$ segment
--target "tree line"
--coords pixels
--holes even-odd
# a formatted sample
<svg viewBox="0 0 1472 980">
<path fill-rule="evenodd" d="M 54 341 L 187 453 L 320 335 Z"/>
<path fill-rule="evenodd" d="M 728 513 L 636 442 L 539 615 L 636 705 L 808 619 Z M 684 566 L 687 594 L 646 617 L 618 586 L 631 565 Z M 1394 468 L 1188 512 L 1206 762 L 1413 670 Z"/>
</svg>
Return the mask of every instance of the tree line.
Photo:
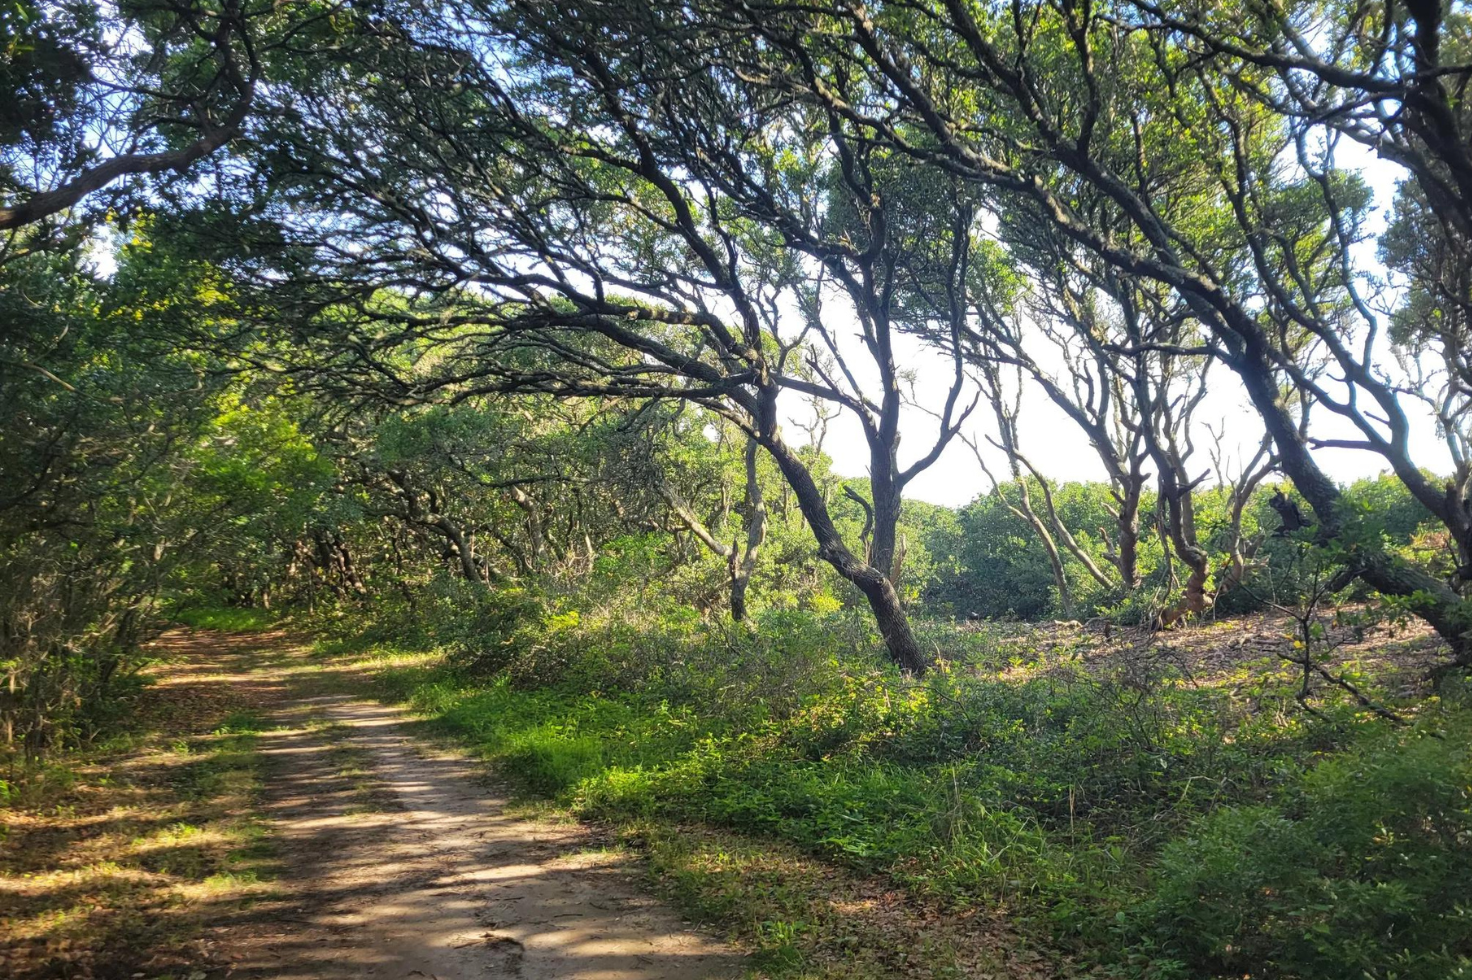
<svg viewBox="0 0 1472 980">
<path fill-rule="evenodd" d="M 1203 616 L 1267 567 L 1310 559 L 1332 568 L 1334 591 L 1357 587 L 1432 625 L 1463 667 L 1472 655 L 1472 374 L 1467 11 L 1456 3 L 1285 5 L 1025 0 L 807 4 L 457 0 L 453 3 L 48 5 L 23 1 L 4 10 L 7 52 L 0 186 L 4 401 L 7 725 L 35 704 L 78 703 L 77 683 L 114 684 L 106 650 L 131 651 L 156 598 L 203 576 L 247 602 L 362 596 L 378 581 L 413 596 L 411 565 L 487 588 L 548 573 L 594 575 L 612 548 L 633 549 L 649 533 L 721 570 L 719 598 L 691 593 L 692 604 L 741 614 L 766 587 L 864 602 L 894 663 L 915 674 L 930 664 L 909 619 L 925 597 L 955 613 L 1013 611 L 964 599 L 959 553 L 905 492 L 944 453 L 974 453 L 987 475 L 972 514 L 1003 514 L 1047 567 L 1048 613 L 1083 615 L 1136 598 L 1160 627 Z M 1108 484 L 1060 488 L 1036 465 L 1022 391 L 1039 391 L 1089 442 Z M 1388 497 L 1416 518 L 1392 535 L 1373 489 L 1349 494 L 1324 471 L 1324 450 L 1361 453 L 1392 474 Z M 831 474 L 820 430 L 838 412 L 857 420 L 868 456 L 864 481 Z M 1203 411 L 1209 389 L 1238 390 L 1264 433 L 1243 455 Z M 1399 177 L 1393 202 L 1377 202 L 1355 164 L 1372 156 Z M 1412 435 L 1433 424 L 1451 464 L 1415 458 Z M 901 352 L 918 342 L 931 353 L 922 393 Z M 111 276 L 88 263 L 120 241 Z"/>
</svg>

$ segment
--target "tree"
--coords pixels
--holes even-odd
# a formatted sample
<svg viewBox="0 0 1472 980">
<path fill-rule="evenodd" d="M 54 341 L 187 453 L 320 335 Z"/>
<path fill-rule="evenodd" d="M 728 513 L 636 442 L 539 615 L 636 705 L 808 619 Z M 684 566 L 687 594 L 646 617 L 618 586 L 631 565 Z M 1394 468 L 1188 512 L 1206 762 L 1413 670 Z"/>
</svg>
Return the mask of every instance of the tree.
<svg viewBox="0 0 1472 980">
<path fill-rule="evenodd" d="M 755 39 L 721 52 L 727 60 L 767 66 L 782 51 L 785 69 L 751 76 L 831 112 L 874 141 L 998 195 L 1030 202 L 1038 215 L 1122 276 L 1168 288 L 1203 329 L 1206 341 L 1187 349 L 1158 344 L 1161 353 L 1210 357 L 1232 369 L 1273 440 L 1278 461 L 1312 509 L 1321 541 L 1342 541 L 1349 570 L 1383 593 L 1399 596 L 1436 628 L 1464 662 L 1472 655 L 1464 600 L 1448 583 L 1357 539 L 1341 506 L 1341 492 L 1316 461 L 1312 450 L 1328 445 L 1377 453 L 1459 543 L 1472 531 L 1472 509 L 1450 488 L 1428 478 L 1409 456 L 1410 419 L 1397 386 L 1376 361 L 1376 339 L 1384 332 L 1353 254 L 1365 231 L 1367 198 L 1363 185 L 1336 165 L 1334 131 L 1250 93 L 1274 82 L 1276 69 L 1242 57 L 1232 69 L 1200 56 L 1143 16 L 1141 6 L 1014 1 L 996 9 L 950 0 L 934 9 L 903 1 L 868 8 L 849 4 L 821 15 L 765 3 L 700 7 L 710 30 Z M 1437 67 L 1430 78 L 1412 74 L 1398 92 L 1417 99 L 1443 83 L 1431 36 L 1440 29 L 1440 14 L 1421 12 L 1401 51 Z M 1354 427 L 1355 439 L 1316 439 L 1302 430 L 1278 382 L 1281 375 L 1321 409 Z M 1417 151 L 1455 175 L 1460 154 L 1417 122 Z M 1433 92 L 1416 109 L 1436 116 L 1439 96 Z"/>
<path fill-rule="evenodd" d="M 0 73 L 0 95 L 5 99 L 0 131 L 0 231 L 19 229 L 67 212 L 90 195 L 128 178 L 182 173 L 243 135 L 269 65 L 335 15 L 335 5 L 322 3 L 275 5 L 229 0 L 214 6 L 183 0 L 155 0 L 146 4 L 41 3 L 19 0 L 0 11 L 5 58 Z"/>
<path fill-rule="evenodd" d="M 959 291 L 936 292 L 925 247 L 945 241 L 943 272 L 953 285 L 971 274 L 965 227 L 974 214 L 961 198 L 947 211 L 908 209 L 906 200 L 935 190 L 903 157 L 850 137 L 832 114 L 769 97 L 732 74 L 688 74 L 692 45 L 708 42 L 667 30 L 669 11 L 576 11 L 570 4 L 472 7 L 494 50 L 446 22 L 400 23 L 403 44 L 379 53 L 343 87 L 296 94 L 266 159 L 276 167 L 274 213 L 323 296 L 313 323 L 342 356 L 317 369 L 360 378 L 397 398 L 413 400 L 489 391 L 690 401 L 732 422 L 775 460 L 817 540 L 819 555 L 866 596 L 895 662 L 916 673 L 926 666 L 894 587 L 896 530 L 904 487 L 939 456 L 967 414 L 958 344 L 945 355 L 953 368 L 933 441 L 905 464 L 899 454 L 903 392 L 894 341 L 906 324 L 926 320 L 954 333 L 965 313 Z M 873 530 L 866 557 L 857 556 L 842 538 L 807 465 L 781 434 L 778 396 L 791 392 L 838 404 L 858 417 L 869 445 Z M 440 370 L 416 377 L 398 376 L 376 352 L 408 343 L 434 349 Z M 370 306 L 360 299 L 389 289 L 419 298 Z M 636 60 L 609 57 L 625 43 L 642 51 Z M 366 144 L 381 148 L 371 156 L 344 150 Z"/>
<path fill-rule="evenodd" d="M 122 267 L 111 283 L 89 271 L 79 252 L 35 251 L 5 263 L 0 314 L 8 329 L 0 338 L 0 670 L 0 725 L 8 748 L 18 741 L 30 759 L 89 733 L 117 707 L 116 697 L 143 662 L 140 646 L 178 577 L 216 535 L 225 536 L 249 501 L 216 493 L 202 441 L 220 411 L 229 384 L 179 348 L 166 323 L 169 301 L 203 309 L 211 289 L 209 279 L 187 274 L 175 277 L 171 294 L 143 304 L 136 262 L 150 251 L 143 240 L 123 255 Z"/>
</svg>

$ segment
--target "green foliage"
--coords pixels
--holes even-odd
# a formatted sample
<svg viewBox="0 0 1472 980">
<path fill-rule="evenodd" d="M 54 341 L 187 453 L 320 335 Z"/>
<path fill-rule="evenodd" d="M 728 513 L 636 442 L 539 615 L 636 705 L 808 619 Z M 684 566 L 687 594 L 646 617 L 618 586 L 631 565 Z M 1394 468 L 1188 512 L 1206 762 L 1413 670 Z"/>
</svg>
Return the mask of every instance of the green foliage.
<svg viewBox="0 0 1472 980">
<path fill-rule="evenodd" d="M 958 512 L 959 528 L 943 546 L 954 561 L 945 577 L 936 581 L 926 596 L 929 601 L 947 604 L 958 614 L 976 614 L 986 618 L 1043 619 L 1062 614 L 1048 558 L 1032 529 L 993 495 L 983 495 Z M 1109 486 L 1101 483 L 1068 483 L 1053 489 L 1060 520 L 1073 531 L 1081 546 L 1100 564 L 1108 565 L 1096 530 L 1111 524 Z M 1108 606 L 1118 599 L 1118 592 L 1100 587 L 1071 555 L 1064 560 L 1080 611 L 1088 614 Z M 1158 565 L 1159 548 L 1142 533 L 1142 571 L 1148 579 Z M 1034 483 L 1034 496 L 1041 496 Z"/>
<path fill-rule="evenodd" d="M 1252 707 L 1291 702 L 1290 680 L 1253 672 L 1238 680 L 1250 702 L 1154 666 L 1085 671 L 1067 652 L 1040 655 L 1026 632 L 928 631 L 949 658 L 921 684 L 905 680 L 885 665 L 875 639 L 852 614 L 770 610 L 744 628 L 709 622 L 680 607 L 613 609 L 518 590 L 424 624 L 419 644 L 451 653 L 442 664 L 386 673 L 386 688 L 497 763 L 530 793 L 555 797 L 586 817 L 615 821 L 693 821 L 774 837 L 960 905 L 1008 905 L 1091 957 L 1153 977 L 1237 975 L 1271 967 L 1305 980 L 1349 975 L 1432 977 L 1466 953 L 1463 924 L 1468 774 L 1464 709 L 1434 706 L 1414 737 L 1356 714 L 1356 703 L 1325 697 L 1326 723 Z M 1436 921 L 1417 933 L 1401 917 L 1408 914 Z M 1262 904 L 1262 887 L 1284 895 L 1281 905 Z M 1444 945 L 1422 946 L 1422 936 L 1444 936 Z"/>
<path fill-rule="evenodd" d="M 957 565 L 948 578 L 931 589 L 926 600 L 947 604 L 959 614 L 975 614 L 989 618 L 1041 619 L 1054 610 L 1057 599 L 1046 554 L 1028 527 L 991 496 L 979 498 L 959 513 L 961 529 L 951 542 Z"/>
<path fill-rule="evenodd" d="M 19 144 L 32 152 L 45 153 L 45 142 L 55 137 L 67 114 L 75 108 L 79 89 L 88 79 L 87 61 L 82 48 L 97 41 L 97 14 L 80 4 L 39 4 L 26 0 L 9 0 L 0 7 L 0 144 L 9 147 Z M 8 153 L 0 158 L 0 188 L 9 190 L 13 180 Z"/>
<path fill-rule="evenodd" d="M 186 448 L 207 421 L 220 384 L 203 382 L 193 358 L 174 349 L 168 337 L 134 329 L 137 321 L 117 315 L 116 305 L 127 296 L 94 276 L 78 256 L 37 252 L 0 264 L 0 320 L 18 326 L 0 338 L 0 487 L 0 670 L 6 677 L 0 708 L 9 750 L 20 748 L 33 759 L 54 747 L 90 737 L 124 710 L 165 579 L 183 550 L 171 547 L 204 524 L 203 509 L 184 490 L 190 477 Z"/>
<path fill-rule="evenodd" d="M 1342 508 L 1353 521 L 1337 555 L 1315 553 L 1315 565 L 1307 560 L 1303 535 L 1277 536 L 1281 520 L 1268 503 L 1278 485 L 1260 485 L 1245 505 L 1241 531 L 1245 541 L 1254 542 L 1254 552 L 1241 585 L 1220 591 L 1213 606 L 1216 615 L 1231 615 L 1262 610 L 1266 601 L 1290 605 L 1300 600 L 1313 569 L 1328 560 L 1342 564 L 1351 536 L 1361 549 L 1382 550 L 1446 576 L 1451 572 L 1445 535 L 1400 480 L 1386 474 L 1346 486 Z M 940 521 L 926 539 L 928 549 L 936 555 L 923 597 L 929 610 L 959 615 L 975 613 L 985 618 L 1036 620 L 1062 616 L 1048 558 L 1032 529 L 992 495 L 985 495 L 960 510 L 952 521 Z M 1088 575 L 1079 560 L 1065 553 L 1066 571 L 1076 596 L 1076 616 L 1105 615 L 1119 622 L 1144 625 L 1154 621 L 1170 596 L 1160 536 L 1153 524 L 1154 494 L 1145 494 L 1140 524 L 1139 569 L 1142 581 L 1138 589 L 1105 588 Z M 1108 568 L 1105 543 L 1092 531 L 1110 526 L 1112 501 L 1106 483 L 1068 483 L 1052 488 L 1060 518 L 1099 567 Z M 1227 491 L 1220 487 L 1202 487 L 1192 494 L 1201 543 L 1211 556 L 1213 569 L 1225 569 L 1231 540 Z"/>
<path fill-rule="evenodd" d="M 1222 808 L 1194 825 L 1164 849 L 1155 878 L 1156 895 L 1131 913 L 1150 945 L 1183 963 L 1179 976 L 1240 976 L 1246 971 L 1298 978 L 1366 977 L 1435 980 L 1472 975 L 1472 795 L 1472 768 L 1465 717 L 1445 731 L 1419 730 L 1402 737 L 1376 736 L 1313 769 L 1278 802 Z"/>
<path fill-rule="evenodd" d="M 1380 537 L 1388 547 L 1405 548 L 1433 521 L 1433 515 L 1411 495 L 1404 483 L 1388 473 L 1384 473 L 1377 477 L 1360 479 L 1345 487 L 1344 504 L 1349 512 L 1358 517 L 1361 533 Z"/>
</svg>

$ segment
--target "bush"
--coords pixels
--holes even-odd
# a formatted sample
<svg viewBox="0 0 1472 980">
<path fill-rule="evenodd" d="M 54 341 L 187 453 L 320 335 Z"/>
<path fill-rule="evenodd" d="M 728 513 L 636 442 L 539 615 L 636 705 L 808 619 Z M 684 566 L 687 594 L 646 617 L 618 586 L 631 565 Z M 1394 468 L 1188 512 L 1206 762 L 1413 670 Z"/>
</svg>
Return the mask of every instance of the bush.
<svg viewBox="0 0 1472 980">
<path fill-rule="evenodd" d="M 1154 897 L 1135 912 L 1148 933 L 1145 942 L 1180 960 L 1186 968 L 1179 976 L 1267 976 L 1308 980 L 1339 980 L 1350 977 L 1372 980 L 1439 980 L 1472 976 L 1472 772 L 1465 728 L 1438 739 L 1421 734 L 1384 738 L 1323 763 L 1305 776 L 1293 799 L 1276 804 L 1227 807 L 1209 816 L 1162 852 Z"/>
</svg>

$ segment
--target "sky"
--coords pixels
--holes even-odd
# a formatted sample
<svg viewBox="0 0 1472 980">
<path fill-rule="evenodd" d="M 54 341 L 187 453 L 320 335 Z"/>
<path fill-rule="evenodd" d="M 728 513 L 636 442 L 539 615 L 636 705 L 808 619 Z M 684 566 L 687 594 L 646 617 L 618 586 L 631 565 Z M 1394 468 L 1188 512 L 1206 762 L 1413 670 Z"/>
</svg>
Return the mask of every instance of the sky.
<svg viewBox="0 0 1472 980">
<path fill-rule="evenodd" d="M 1025 389 L 1019 415 L 1020 445 L 1031 461 L 1051 480 L 1105 480 L 1104 468 L 1081 430 L 1033 383 Z M 1233 374 L 1221 364 L 1213 368 L 1207 397 L 1195 418 L 1225 433 L 1224 444 L 1239 462 L 1254 453 L 1264 429 Z M 953 507 L 961 506 L 990 490 L 990 482 L 967 446 L 956 440 L 930 469 L 917 476 L 906 490 L 906 497 Z M 953 371 L 949 362 L 908 337 L 898 358 L 901 367 L 914 372 L 917 399 L 935 411 L 943 401 Z M 847 413 L 830 423 L 824 447 L 833 460 L 835 471 L 845 476 L 865 476 L 868 470 L 868 450 L 858 420 Z M 1378 224 L 1382 224 L 1402 172 L 1372 157 L 1357 144 L 1340 150 L 1340 165 L 1358 170 L 1374 191 Z M 1413 400 L 1402 400 L 1408 415 L 1415 419 L 1411 457 L 1422 467 L 1449 473 L 1452 459 L 1426 407 Z M 1313 454 L 1329 476 L 1343 483 L 1384 472 L 1389 468 L 1383 457 L 1367 451 L 1322 448 Z M 902 418 L 901 466 L 921 455 L 933 444 L 937 422 L 922 411 L 911 410 Z M 992 473 L 1006 476 L 1005 456 L 985 443 L 985 435 L 996 431 L 989 409 L 981 404 L 963 429 L 985 451 Z M 1312 433 L 1319 437 L 1354 437 L 1350 424 L 1320 408 L 1313 413 Z M 790 418 L 788 440 L 799 441 L 806 436 L 793 426 L 806 416 L 805 407 L 795 397 L 784 407 Z M 1212 467 L 1205 431 L 1201 432 L 1193 468 L 1202 473 Z M 1356 257 L 1363 268 L 1379 269 L 1373 241 Z"/>
</svg>

